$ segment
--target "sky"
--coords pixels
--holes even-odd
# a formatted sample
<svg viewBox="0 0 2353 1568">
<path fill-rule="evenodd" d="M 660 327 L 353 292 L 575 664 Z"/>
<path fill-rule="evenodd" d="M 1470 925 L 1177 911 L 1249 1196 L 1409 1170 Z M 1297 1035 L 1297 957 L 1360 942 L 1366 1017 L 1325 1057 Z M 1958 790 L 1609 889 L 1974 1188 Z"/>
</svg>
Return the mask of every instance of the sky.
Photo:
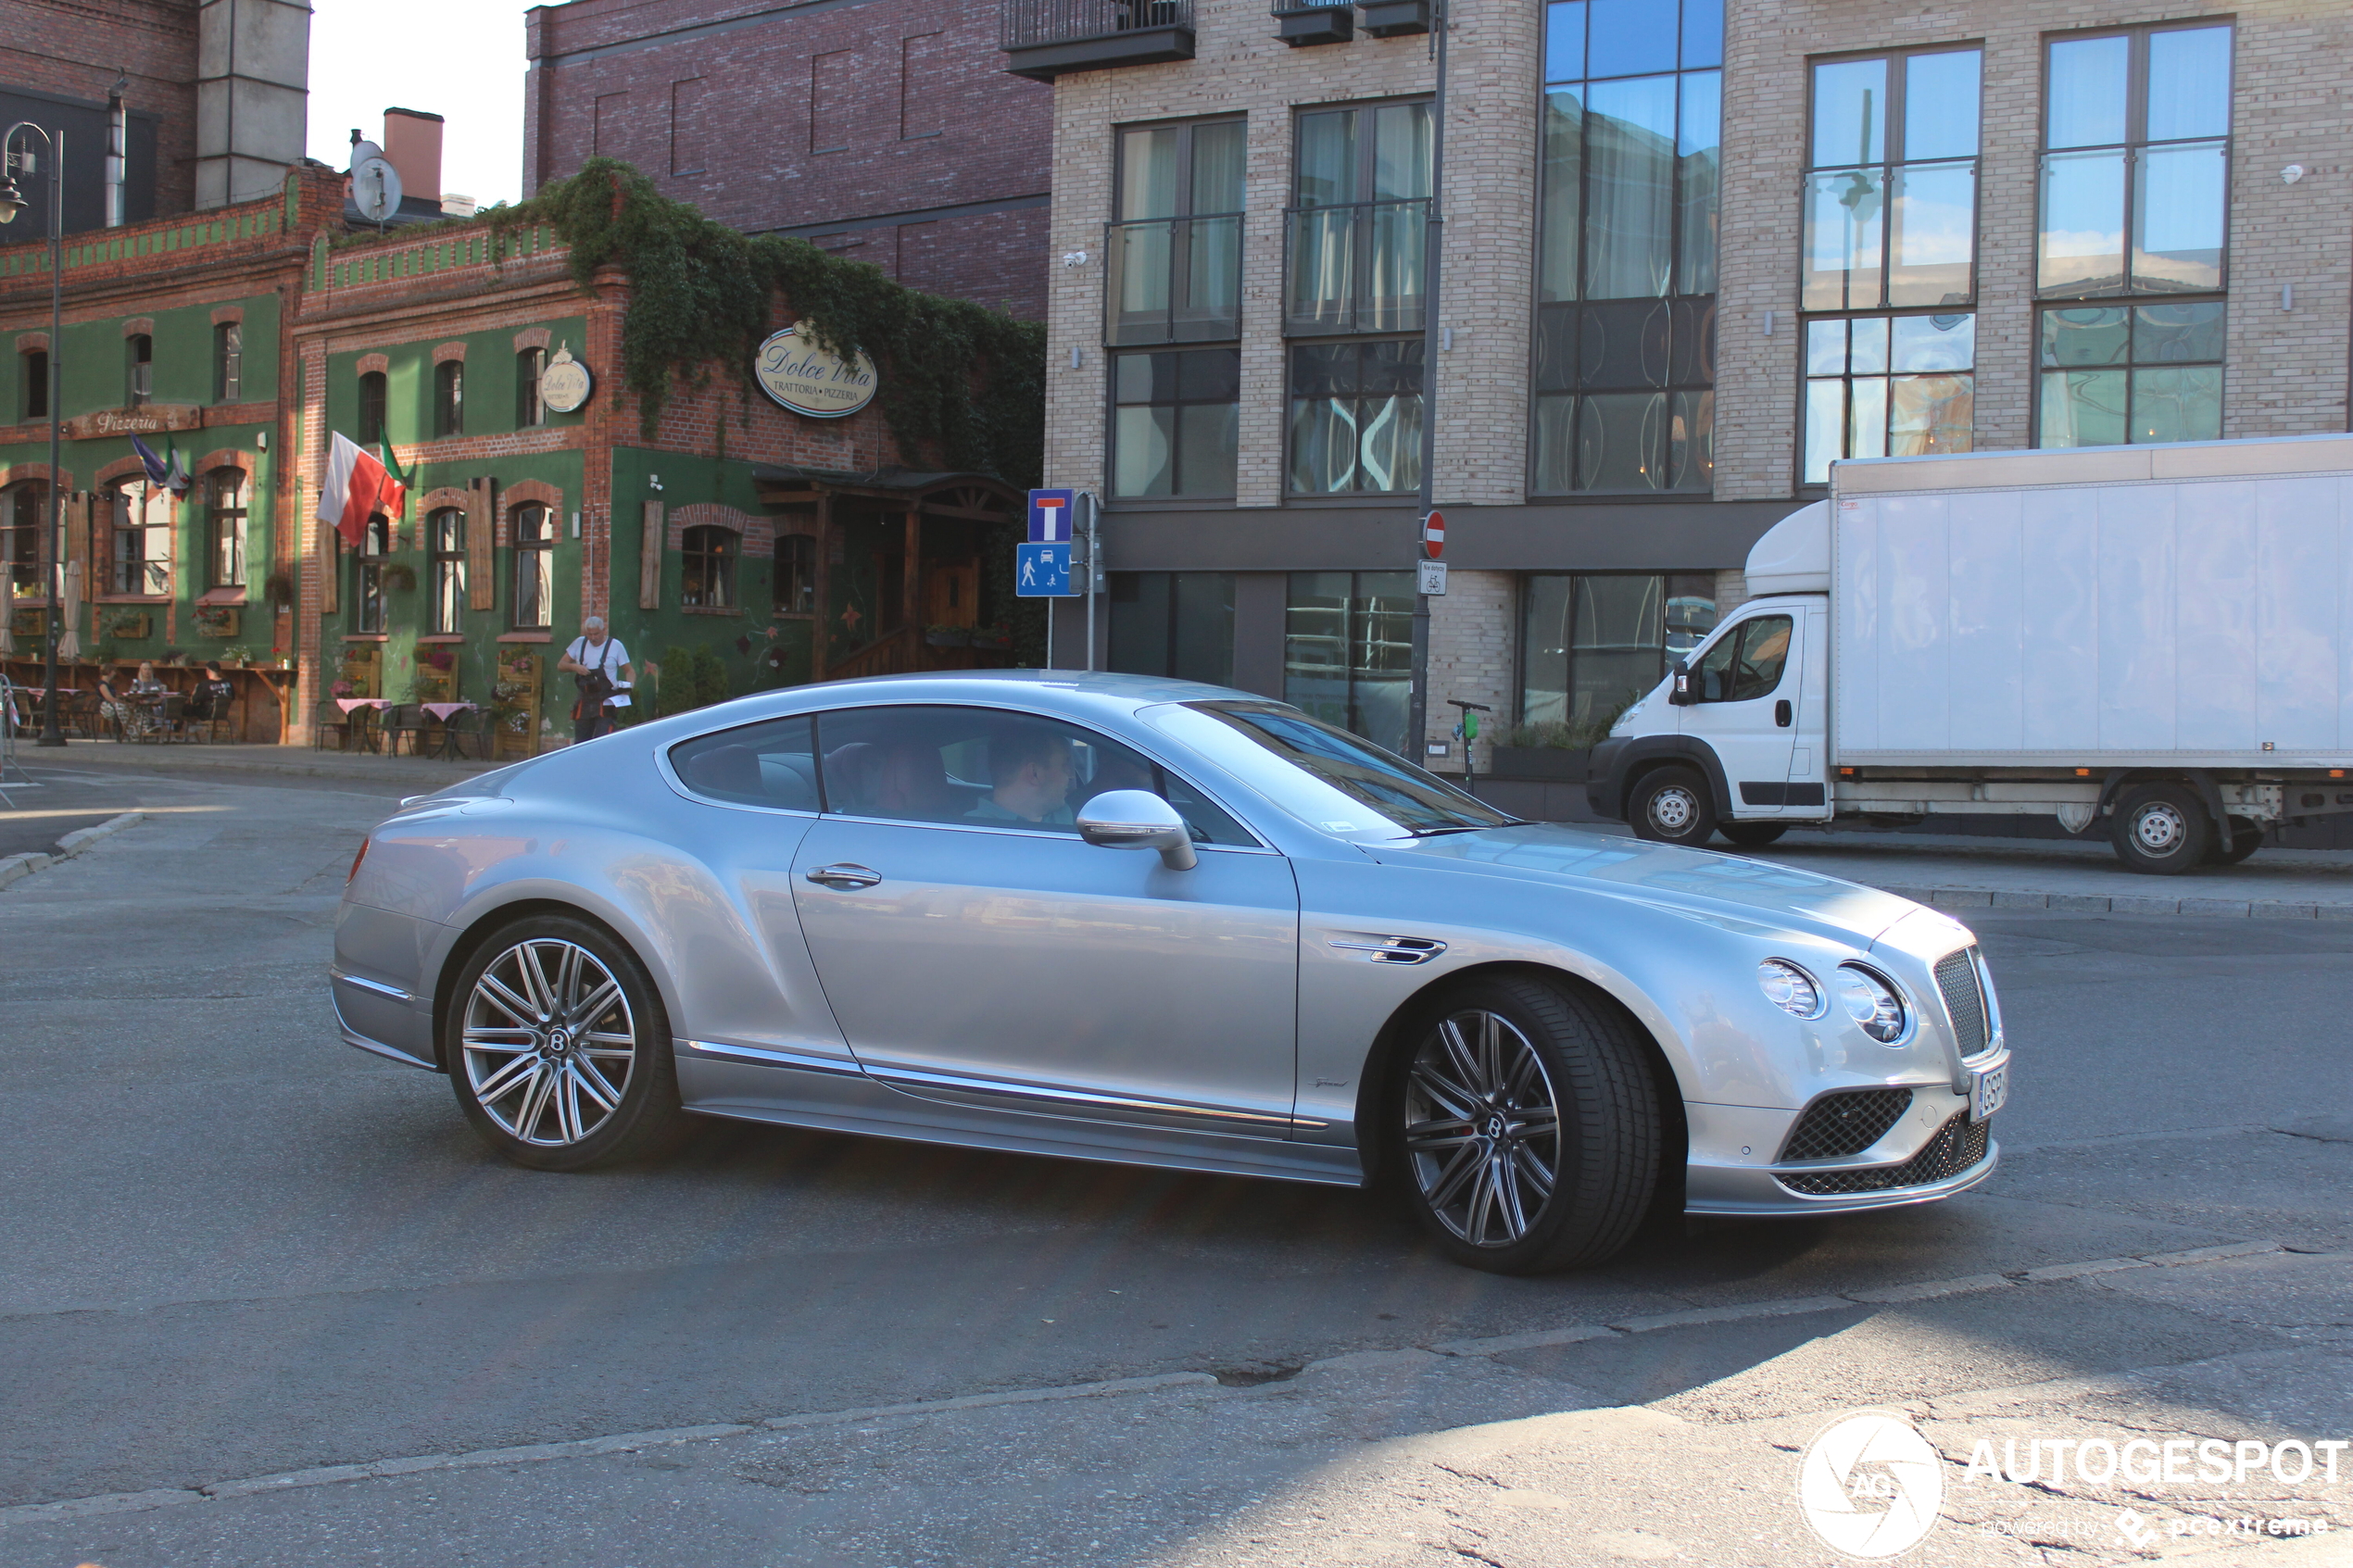
<svg viewBox="0 0 2353 1568">
<path fill-rule="evenodd" d="M 445 116 L 443 191 L 473 196 L 482 205 L 519 199 L 521 181 L 525 58 L 522 0 L 313 0 L 308 136 L 309 157 L 340 169 L 349 165 L 349 132 L 357 127 L 369 141 L 381 140 L 384 109 L 395 106 Z"/>
</svg>

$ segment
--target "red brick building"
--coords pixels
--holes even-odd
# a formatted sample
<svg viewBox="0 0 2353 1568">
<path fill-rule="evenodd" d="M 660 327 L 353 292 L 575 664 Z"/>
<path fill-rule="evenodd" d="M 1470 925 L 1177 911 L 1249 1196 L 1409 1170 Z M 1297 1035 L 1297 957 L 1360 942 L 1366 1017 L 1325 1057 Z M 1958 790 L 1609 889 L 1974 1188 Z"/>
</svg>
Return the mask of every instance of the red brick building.
<svg viewBox="0 0 2353 1568">
<path fill-rule="evenodd" d="M 828 250 L 873 262 L 903 284 L 1041 319 L 1045 306 L 1052 88 L 1005 74 L 991 0 L 869 0 L 786 6 L 772 0 L 573 0 L 529 10 L 524 187 L 527 194 L 599 154 L 630 161 L 671 195 L 735 228 L 806 236 Z"/>
</svg>

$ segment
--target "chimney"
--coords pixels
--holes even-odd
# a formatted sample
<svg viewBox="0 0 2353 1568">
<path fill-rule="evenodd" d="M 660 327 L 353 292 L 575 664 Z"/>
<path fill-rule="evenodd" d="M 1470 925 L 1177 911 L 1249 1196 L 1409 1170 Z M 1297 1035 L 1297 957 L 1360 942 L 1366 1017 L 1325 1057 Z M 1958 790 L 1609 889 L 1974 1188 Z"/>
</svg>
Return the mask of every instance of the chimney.
<svg viewBox="0 0 2353 1568">
<path fill-rule="evenodd" d="M 301 161 L 306 139 L 310 0 L 196 0 L 195 207 L 201 211 L 276 193 L 290 169 Z"/>
<path fill-rule="evenodd" d="M 398 173 L 405 201 L 422 201 L 439 210 L 441 204 L 441 170 L 444 121 L 442 115 L 392 107 L 384 112 L 383 155 Z"/>
</svg>

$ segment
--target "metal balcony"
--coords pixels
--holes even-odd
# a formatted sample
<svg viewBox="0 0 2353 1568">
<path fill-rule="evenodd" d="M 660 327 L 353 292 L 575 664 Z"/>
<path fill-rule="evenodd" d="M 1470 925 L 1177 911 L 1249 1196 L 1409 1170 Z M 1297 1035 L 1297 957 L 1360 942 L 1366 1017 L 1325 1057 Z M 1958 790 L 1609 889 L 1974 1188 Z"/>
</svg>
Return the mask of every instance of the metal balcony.
<svg viewBox="0 0 2353 1568">
<path fill-rule="evenodd" d="M 1424 325 L 1426 235 L 1429 202 L 1424 198 L 1291 208 L 1286 212 L 1287 247 L 1286 332 L 1290 334 L 1416 332 Z"/>
<path fill-rule="evenodd" d="M 1145 220 L 1107 225 L 1104 250 L 1109 285 L 1106 290 L 1106 343 L 1121 345 L 1230 341 L 1239 337 L 1241 216 L 1231 214 L 1181 219 Z"/>
<path fill-rule="evenodd" d="M 1271 10 L 1277 26 L 1277 36 L 1291 47 L 1349 42 L 1354 35 L 1354 11 L 1350 4 L 1308 4 L 1299 0 L 1274 0 Z"/>
<path fill-rule="evenodd" d="M 1000 0 L 1000 47 L 1009 56 L 1008 72 L 1048 82 L 1063 73 L 1185 60 L 1194 58 L 1193 0 Z"/>
</svg>

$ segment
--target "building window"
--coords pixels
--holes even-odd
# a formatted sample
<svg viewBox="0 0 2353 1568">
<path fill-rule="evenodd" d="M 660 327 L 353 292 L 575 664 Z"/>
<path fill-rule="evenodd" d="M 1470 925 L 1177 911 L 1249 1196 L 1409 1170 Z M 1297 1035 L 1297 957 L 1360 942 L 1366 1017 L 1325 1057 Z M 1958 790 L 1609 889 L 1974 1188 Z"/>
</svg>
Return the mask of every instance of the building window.
<svg viewBox="0 0 2353 1568">
<path fill-rule="evenodd" d="M 1115 358 L 1114 386 L 1113 492 L 1117 496 L 1232 496 L 1236 490 L 1239 412 L 1239 350 L 1233 347 L 1176 352 L 1118 354 Z"/>
<path fill-rule="evenodd" d="M 1415 582 L 1411 572 L 1290 572 L 1285 637 L 1285 699 L 1310 713 L 1404 756 L 1408 749 L 1407 728 Z"/>
<path fill-rule="evenodd" d="M 1624 0 L 1556 0 L 1547 6 L 1541 146 L 1537 335 L 1530 486 L 1536 493 L 1705 491 L 1712 485 L 1713 383 L 1720 148 L 1721 7 L 1708 0 L 1636 4 Z"/>
<path fill-rule="evenodd" d="M 1814 319 L 1805 327 L 1806 395 L 1803 484 L 1827 484 L 1831 462 L 1840 458 L 1969 452 L 1972 446 L 1974 316 L 1964 313 Z"/>
<path fill-rule="evenodd" d="M 434 433 L 437 438 L 463 434 L 463 362 L 457 360 L 444 360 L 435 367 L 434 390 Z"/>
<path fill-rule="evenodd" d="M 460 508 L 441 508 L 432 513 L 427 520 L 431 576 L 432 632 L 437 635 L 460 633 L 467 602 L 465 514 Z"/>
<path fill-rule="evenodd" d="M 46 597 L 41 587 L 42 531 L 47 521 L 47 485 L 38 481 L 13 485 L 0 495 L 0 569 L 18 598 Z"/>
<path fill-rule="evenodd" d="M 1974 299 L 1974 257 L 1981 53 L 1972 47 L 1816 62 L 1812 71 L 1812 107 L 1801 255 L 1801 305 L 1806 311 L 1964 305 Z"/>
<path fill-rule="evenodd" d="M 1108 668 L 1116 671 L 1197 681 L 1219 686 L 1231 685 L 1233 657 L 1233 574 L 1223 572 L 1113 572 L 1109 583 Z"/>
<path fill-rule="evenodd" d="M 31 350 L 19 356 L 23 377 L 21 406 L 23 419 L 27 420 L 49 418 L 49 356 L 45 350 Z"/>
<path fill-rule="evenodd" d="M 2225 307 L 2219 301 L 2158 303 L 2048 307 L 2041 312 L 2038 445 L 2050 448 L 2221 439 Z"/>
<path fill-rule="evenodd" d="M 1107 232 L 1108 273 L 1106 342 L 1116 345 L 1214 341 L 1239 337 L 1245 125 L 1239 119 L 1125 130 L 1118 132 L 1115 220 Z"/>
<path fill-rule="evenodd" d="M 387 440 L 387 378 L 384 371 L 371 371 L 360 374 L 358 381 L 358 414 L 356 441 L 361 445 L 380 444 Z"/>
<path fill-rule="evenodd" d="M 1290 333 L 1414 332 L 1423 327 L 1425 233 L 1432 184 L 1431 107 L 1425 102 L 1304 112 L 1297 117 L 1293 205 L 1287 215 L 1290 272 L 1285 327 Z"/>
<path fill-rule="evenodd" d="M 816 540 L 812 535 L 801 533 L 778 534 L 774 542 L 774 608 L 780 613 L 809 616 L 816 612 Z"/>
<path fill-rule="evenodd" d="M 134 332 L 126 338 L 127 381 L 126 404 L 131 407 L 145 406 L 152 400 L 153 343 L 151 335 Z"/>
<path fill-rule="evenodd" d="M 2037 285 L 2045 295 L 2220 292 L 2223 287 L 2233 39 L 2229 25 L 2196 25 L 2055 38 L 2048 42 Z"/>
<path fill-rule="evenodd" d="M 384 571 L 390 546 L 390 524 L 381 514 L 370 517 L 355 561 L 354 631 L 363 633 L 382 633 L 388 630 Z"/>
<path fill-rule="evenodd" d="M 553 511 L 542 504 L 527 503 L 514 508 L 511 518 L 514 560 L 511 623 L 515 629 L 532 630 L 551 627 L 553 621 L 555 522 Z"/>
<path fill-rule="evenodd" d="M 736 562 L 741 541 L 735 532 L 713 524 L 686 528 L 682 534 L 683 569 L 681 604 L 686 608 L 733 608 L 736 605 Z"/>
<path fill-rule="evenodd" d="M 242 323 L 233 321 L 216 324 L 214 331 L 214 365 L 215 402 L 237 402 L 242 396 Z"/>
<path fill-rule="evenodd" d="M 1600 740 L 1625 708 L 1656 684 L 1675 660 L 1695 649 L 1718 622 L 1715 581 L 1713 574 L 1530 574 L 1524 580 L 1520 647 L 1520 722 L 1538 731 L 1533 743 L 1583 746 Z"/>
<path fill-rule="evenodd" d="M 1299 495 L 1416 492 L 1421 481 L 1424 341 L 1417 339 L 1292 345 L 1290 351 L 1290 492 Z"/>
<path fill-rule="evenodd" d="M 108 493 L 111 516 L 112 570 L 110 579 L 112 593 L 128 596 L 166 596 L 171 593 L 172 499 L 169 489 L 142 481 L 120 484 Z"/>
<path fill-rule="evenodd" d="M 245 587 L 248 518 L 245 489 L 246 476 L 237 469 L 214 470 L 208 483 L 209 587 Z"/>
<path fill-rule="evenodd" d="M 546 368 L 547 356 L 545 348 L 534 347 L 522 350 L 516 355 L 516 427 L 521 429 L 543 426 L 547 423 L 547 410 L 540 394 L 540 378 Z"/>
</svg>

